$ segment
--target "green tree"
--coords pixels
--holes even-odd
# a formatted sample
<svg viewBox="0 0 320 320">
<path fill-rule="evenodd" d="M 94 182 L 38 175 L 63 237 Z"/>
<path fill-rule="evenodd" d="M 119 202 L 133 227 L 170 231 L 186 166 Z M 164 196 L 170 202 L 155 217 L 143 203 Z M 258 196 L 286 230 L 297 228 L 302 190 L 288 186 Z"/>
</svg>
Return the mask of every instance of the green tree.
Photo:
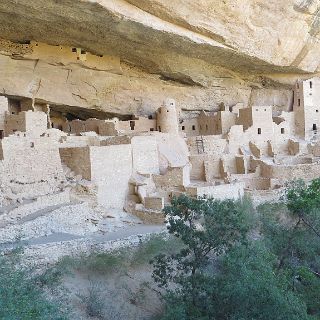
<svg viewBox="0 0 320 320">
<path fill-rule="evenodd" d="M 170 291 L 166 300 L 166 307 L 162 320 L 187 320 L 196 319 L 207 320 L 211 319 L 224 320 L 307 320 L 314 319 L 307 314 L 307 307 L 300 297 L 290 290 L 290 280 L 283 274 L 276 273 L 277 257 L 266 248 L 262 242 L 258 241 L 248 246 L 236 246 L 226 255 L 222 259 L 219 264 L 219 272 L 207 276 L 206 280 L 201 286 L 202 290 L 201 295 L 201 308 L 191 308 L 192 304 L 185 292 L 181 290 L 177 292 Z M 189 290 L 186 286 L 185 291 Z"/>
<path fill-rule="evenodd" d="M 304 225 L 307 229 L 320 239 L 320 228 L 319 214 L 318 210 L 320 209 L 320 178 L 313 180 L 310 184 L 306 184 L 303 180 L 297 180 L 290 184 L 286 191 L 285 198 L 287 207 L 291 214 L 292 218 L 297 219 L 294 227 L 296 230 L 300 225 Z"/>
<path fill-rule="evenodd" d="M 224 257 L 219 274 L 215 277 L 211 305 L 210 319 L 233 320 L 249 320 L 253 319 L 258 320 L 300 320 L 311 319 L 307 313 L 307 308 L 304 302 L 291 289 L 291 280 L 283 273 L 276 273 L 277 257 L 271 253 L 260 240 L 248 246 L 235 247 L 230 253 Z"/>
<path fill-rule="evenodd" d="M 299 295 L 307 305 L 308 313 L 320 319 L 320 230 L 320 179 L 316 179 L 308 184 L 300 180 L 289 184 L 286 190 L 284 200 L 284 204 L 272 205 L 268 204 L 259 209 L 262 211 L 262 233 L 266 244 L 273 253 L 278 257 L 277 274 L 284 273 L 291 279 L 291 290 Z"/>
<path fill-rule="evenodd" d="M 299 293 L 305 302 L 307 306 L 308 313 L 320 319 L 320 278 L 319 280 L 320 275 L 310 271 L 310 268 L 304 267 L 299 267 L 296 271 L 296 280 L 294 286 L 294 290 Z"/>
<path fill-rule="evenodd" d="M 247 235 L 251 225 L 251 210 L 239 201 L 220 201 L 182 197 L 173 200 L 172 206 L 165 209 L 168 219 L 169 232 L 183 241 L 184 247 L 178 254 L 157 256 L 154 262 L 153 277 L 160 287 L 166 287 L 165 302 L 165 310 L 161 320 L 207 320 L 211 319 L 224 320 L 312 320 L 319 319 L 319 276 L 314 269 L 319 259 L 319 241 L 316 233 L 310 229 L 307 223 L 312 221 L 317 226 L 317 204 L 313 203 L 307 210 L 303 211 L 304 218 L 308 218 L 306 223 L 302 221 L 295 229 L 299 216 L 292 208 L 294 197 L 290 195 L 283 204 L 268 205 L 262 216 L 262 238 L 248 241 Z M 287 248 L 290 242 L 290 252 L 280 268 L 278 264 Z"/>
<path fill-rule="evenodd" d="M 153 262 L 154 266 L 153 277 L 156 282 L 162 287 L 174 286 L 175 290 L 169 290 L 168 301 L 176 299 L 181 299 L 186 302 L 183 309 L 179 314 L 180 319 L 195 319 L 200 318 L 206 315 L 207 304 L 207 300 L 210 296 L 210 286 L 208 286 L 212 279 L 208 272 L 209 260 L 229 251 L 234 245 L 246 242 L 247 234 L 250 229 L 251 220 L 245 206 L 239 201 L 234 201 L 230 200 L 220 201 L 212 199 L 195 199 L 184 196 L 173 199 L 171 206 L 166 207 L 164 211 L 167 216 L 168 226 L 169 233 L 174 235 L 182 241 L 185 247 L 176 254 L 157 256 Z M 180 313 L 185 312 L 185 317 Z"/>
<path fill-rule="evenodd" d="M 301 180 L 295 181 L 290 184 L 286 190 L 284 199 L 287 211 L 282 211 L 279 216 L 276 211 L 267 212 L 262 215 L 262 232 L 271 246 L 273 251 L 279 258 L 279 264 L 278 269 L 280 269 L 295 265 L 309 265 L 310 269 L 314 268 L 313 273 L 320 274 L 320 262 L 319 258 L 320 248 L 320 179 L 316 179 L 308 184 Z"/>
</svg>

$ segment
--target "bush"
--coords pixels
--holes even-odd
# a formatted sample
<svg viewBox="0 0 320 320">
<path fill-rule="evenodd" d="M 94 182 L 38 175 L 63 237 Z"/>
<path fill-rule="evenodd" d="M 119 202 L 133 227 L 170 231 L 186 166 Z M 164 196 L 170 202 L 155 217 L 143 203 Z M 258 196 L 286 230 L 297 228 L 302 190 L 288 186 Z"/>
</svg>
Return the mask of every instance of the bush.
<svg viewBox="0 0 320 320">
<path fill-rule="evenodd" d="M 34 276 L 32 272 L 21 267 L 20 265 L 19 252 L 13 252 L 0 258 L 0 319 L 7 320 L 19 319 L 26 320 L 41 320 L 45 319 L 52 320 L 60 320 L 68 318 L 67 313 L 62 306 L 62 305 L 55 301 L 51 301 L 47 298 L 44 290 L 39 285 L 39 276 Z"/>
<path fill-rule="evenodd" d="M 125 267 L 126 263 L 126 253 L 123 249 L 104 253 L 93 253 L 87 257 L 83 258 L 81 262 L 81 268 L 85 268 L 92 272 L 96 272 L 102 274 L 108 274 L 116 271 L 119 272 Z"/>
<path fill-rule="evenodd" d="M 172 236 L 166 237 L 160 234 L 161 235 L 151 235 L 147 241 L 141 242 L 137 248 L 133 249 L 131 254 L 130 261 L 130 265 L 134 267 L 144 264 L 149 263 L 156 255 L 161 254 L 171 254 L 175 253 L 183 247 L 183 243 L 178 239 Z"/>
<path fill-rule="evenodd" d="M 104 318 L 105 303 L 104 291 L 100 285 L 98 283 L 90 281 L 90 286 L 89 286 L 87 294 L 78 294 L 78 296 L 81 300 L 84 305 L 85 305 L 86 313 L 88 316 L 97 318 L 102 319 Z"/>
<path fill-rule="evenodd" d="M 141 241 L 137 247 L 127 248 L 122 248 L 120 249 L 102 253 L 92 252 L 91 254 L 78 257 L 66 257 L 61 260 L 54 270 L 50 271 L 51 276 L 58 274 L 61 270 L 65 270 L 64 272 L 71 270 L 84 270 L 103 275 L 126 272 L 130 268 L 135 268 L 145 264 L 148 265 L 150 260 L 154 258 L 154 256 L 160 253 L 166 253 L 170 254 L 179 250 L 182 246 L 182 242 L 173 237 L 168 237 L 162 234 L 157 234 L 155 235 L 151 235 L 143 241 Z"/>
</svg>

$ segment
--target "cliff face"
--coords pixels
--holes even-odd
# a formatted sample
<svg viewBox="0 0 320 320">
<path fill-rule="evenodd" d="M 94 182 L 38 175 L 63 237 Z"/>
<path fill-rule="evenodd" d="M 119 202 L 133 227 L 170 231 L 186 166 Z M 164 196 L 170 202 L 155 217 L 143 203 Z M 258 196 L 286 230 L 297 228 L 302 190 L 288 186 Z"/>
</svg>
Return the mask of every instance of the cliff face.
<svg viewBox="0 0 320 320">
<path fill-rule="evenodd" d="M 231 105 L 240 102 L 251 104 L 274 104 L 288 109 L 291 101 L 290 87 L 298 77 L 311 77 L 319 71 L 320 57 L 320 11 L 319 0 L 223 0 L 219 1 L 205 0 L 60 0 L 2 0 L 0 4 L 0 36 L 15 43 L 33 40 L 50 44 L 81 48 L 98 55 L 107 55 L 119 58 L 119 66 L 115 68 L 91 68 L 80 63 L 67 63 L 41 57 L 27 57 L 23 54 L 14 54 L 13 44 L 0 43 L 0 88 L 5 95 L 32 97 L 55 104 L 77 107 L 79 111 L 88 109 L 118 114 L 147 113 L 156 109 L 166 96 L 175 98 L 179 106 L 187 110 L 213 110 L 221 101 Z"/>
</svg>

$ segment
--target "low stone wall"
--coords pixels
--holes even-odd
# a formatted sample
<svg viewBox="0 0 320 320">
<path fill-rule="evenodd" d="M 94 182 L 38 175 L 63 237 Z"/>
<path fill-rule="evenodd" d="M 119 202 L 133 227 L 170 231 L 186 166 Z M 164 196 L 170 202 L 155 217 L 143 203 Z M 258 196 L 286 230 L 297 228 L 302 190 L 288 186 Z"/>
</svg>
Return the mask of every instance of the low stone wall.
<svg viewBox="0 0 320 320">
<path fill-rule="evenodd" d="M 238 175 L 240 174 L 231 175 L 231 180 L 234 181 L 239 181 L 244 183 L 245 185 L 244 189 L 253 190 L 269 190 L 271 187 L 270 178 L 265 178 L 258 176 L 254 173 L 250 173 L 248 174 L 244 174 Z"/>
<path fill-rule="evenodd" d="M 246 190 L 245 192 L 245 196 L 248 196 L 252 201 L 254 207 L 258 207 L 257 206 L 267 202 L 278 202 L 280 201 L 283 194 L 283 189 L 280 189 L 276 190 Z"/>
<path fill-rule="evenodd" d="M 189 196 L 194 197 L 201 197 L 205 196 L 221 200 L 230 199 L 237 200 L 243 198 L 244 194 L 244 188 L 245 184 L 242 182 L 235 182 L 231 184 L 224 184 L 212 186 L 211 185 L 207 186 L 203 186 L 191 185 L 186 187 L 186 191 Z"/>
<path fill-rule="evenodd" d="M 281 183 L 297 179 L 303 179 L 308 181 L 313 179 L 319 176 L 320 172 L 320 164 L 318 163 L 307 164 L 287 165 L 271 165 L 262 163 L 261 168 L 261 176 L 265 178 L 270 178 L 277 179 Z"/>
<path fill-rule="evenodd" d="M 147 210 L 143 209 L 145 210 L 135 210 L 133 214 L 143 221 L 144 224 L 149 224 L 151 225 L 158 224 L 160 225 L 165 223 L 165 216 L 161 211 Z"/>
</svg>

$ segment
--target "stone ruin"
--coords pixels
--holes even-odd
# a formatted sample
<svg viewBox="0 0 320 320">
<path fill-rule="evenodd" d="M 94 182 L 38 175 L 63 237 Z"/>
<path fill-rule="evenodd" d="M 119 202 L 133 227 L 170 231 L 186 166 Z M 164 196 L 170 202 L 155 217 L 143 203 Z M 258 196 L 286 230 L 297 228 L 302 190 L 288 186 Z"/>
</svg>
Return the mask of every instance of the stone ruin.
<svg viewBox="0 0 320 320">
<path fill-rule="evenodd" d="M 167 99 L 154 115 L 148 117 L 132 116 L 130 120 L 106 119 L 68 120 L 61 112 L 51 111 L 50 106 L 27 99 L 0 97 L 0 169 L 1 191 L 0 206 L 4 207 L 42 197 L 52 205 L 60 201 L 69 201 L 70 188 L 79 188 L 79 183 L 70 187 L 70 177 L 78 177 L 87 191 L 93 196 L 97 204 L 105 208 L 118 208 L 134 214 L 146 222 L 163 221 L 159 213 L 174 196 L 185 194 L 195 197 L 203 196 L 221 199 L 240 199 L 246 194 L 262 199 L 264 195 L 272 198 L 288 181 L 299 178 L 309 180 L 320 174 L 320 143 L 318 131 L 320 127 L 320 116 L 318 103 L 320 96 L 320 78 L 297 82 L 294 91 L 293 109 L 289 112 L 278 112 L 271 106 L 255 106 L 249 107 L 239 104 L 229 108 L 222 105 L 220 111 L 213 113 L 201 112 L 193 117 L 183 118 L 173 99 Z"/>
</svg>

